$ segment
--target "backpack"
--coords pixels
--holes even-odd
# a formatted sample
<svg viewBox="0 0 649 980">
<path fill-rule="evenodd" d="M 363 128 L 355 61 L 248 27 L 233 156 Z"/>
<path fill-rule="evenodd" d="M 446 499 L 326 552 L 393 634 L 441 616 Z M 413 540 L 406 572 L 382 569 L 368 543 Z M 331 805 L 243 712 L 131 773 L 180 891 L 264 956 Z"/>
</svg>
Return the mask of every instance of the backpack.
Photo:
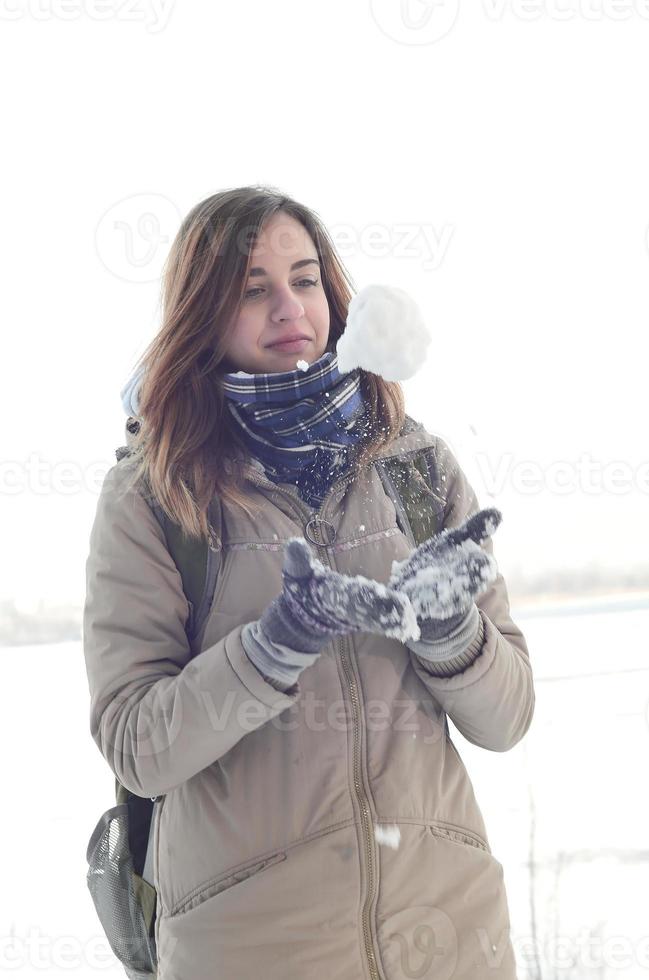
<svg viewBox="0 0 649 980">
<path fill-rule="evenodd" d="M 128 790 L 115 778 L 116 805 L 101 815 L 88 843 L 86 857 L 88 863 L 87 884 L 103 928 L 113 951 L 131 980 L 148 980 L 157 976 L 155 929 L 157 898 L 152 871 L 152 816 L 157 797 L 142 798 Z M 428 448 L 396 457 L 372 461 L 394 505 L 398 524 L 413 548 L 432 536 L 443 524 L 444 501 L 437 493 L 437 472 L 434 449 Z M 208 513 L 209 539 L 185 538 L 179 525 L 171 521 L 154 499 L 147 500 L 164 530 L 168 549 L 180 573 L 190 612 L 186 628 L 192 646 L 209 612 L 216 585 L 221 553 L 221 513 L 219 501 L 214 497 Z M 423 427 L 407 416 L 400 435 Z M 130 417 L 126 424 L 128 432 L 137 432 L 140 422 Z M 128 445 L 116 449 L 117 461 L 131 453 Z"/>
</svg>

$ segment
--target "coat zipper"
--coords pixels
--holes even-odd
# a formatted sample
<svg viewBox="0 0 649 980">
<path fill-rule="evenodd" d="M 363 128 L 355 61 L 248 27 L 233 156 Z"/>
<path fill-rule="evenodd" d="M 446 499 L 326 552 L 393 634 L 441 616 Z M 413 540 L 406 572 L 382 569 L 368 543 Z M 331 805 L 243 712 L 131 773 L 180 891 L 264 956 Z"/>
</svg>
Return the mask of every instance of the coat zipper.
<svg viewBox="0 0 649 980">
<path fill-rule="evenodd" d="M 367 898 L 361 911 L 365 950 L 368 961 L 371 980 L 380 980 L 372 944 L 369 909 L 374 897 L 375 875 L 370 811 L 366 794 L 363 788 L 361 776 L 360 701 L 357 687 L 350 661 L 345 651 L 345 636 L 334 637 L 335 644 L 340 653 L 344 671 L 349 687 L 349 691 L 354 708 L 353 727 L 354 751 L 353 750 L 354 770 L 353 777 L 359 806 L 362 816 L 362 825 L 367 863 L 368 881 Z M 305 504 L 296 494 L 281 488 L 256 471 L 251 471 L 250 479 L 259 486 L 266 486 L 290 499 L 297 507 L 302 518 Z M 313 514 L 309 513 L 309 519 L 315 518 L 324 520 L 324 511 L 337 490 L 353 479 L 356 474 L 356 470 L 342 477 L 331 486 L 319 509 Z M 326 542 L 318 540 L 317 544 L 324 549 L 324 554 L 331 568 L 331 564 L 326 554 Z M 321 532 L 318 527 L 315 537 L 321 537 Z"/>
</svg>

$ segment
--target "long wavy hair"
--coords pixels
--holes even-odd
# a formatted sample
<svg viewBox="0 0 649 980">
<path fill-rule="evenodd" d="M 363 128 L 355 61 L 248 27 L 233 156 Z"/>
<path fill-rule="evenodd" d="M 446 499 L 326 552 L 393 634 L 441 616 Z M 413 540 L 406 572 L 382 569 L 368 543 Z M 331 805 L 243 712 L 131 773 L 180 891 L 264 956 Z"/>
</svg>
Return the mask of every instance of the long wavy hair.
<svg viewBox="0 0 649 980">
<path fill-rule="evenodd" d="M 208 535 L 207 507 L 214 494 L 251 514 L 261 509 L 247 490 L 242 466 L 251 456 L 236 430 L 236 423 L 227 408 L 219 373 L 238 369 L 227 362 L 226 353 L 243 300 L 253 247 L 267 220 L 281 210 L 301 223 L 312 237 L 321 266 L 322 282 L 331 313 L 327 350 L 333 350 L 345 327 L 353 283 L 340 260 L 324 224 L 314 212 L 274 188 L 260 185 L 230 189 L 211 195 L 194 206 L 183 221 L 168 254 L 162 277 L 162 325 L 137 363 L 144 371 L 138 394 L 139 425 L 129 445 L 134 475 L 128 486 L 141 480 L 168 516 L 193 538 Z M 378 449 L 395 439 L 406 418 L 402 386 L 360 368 L 361 391 L 370 408 L 373 425 L 360 440 L 354 466 L 361 468 Z"/>
</svg>

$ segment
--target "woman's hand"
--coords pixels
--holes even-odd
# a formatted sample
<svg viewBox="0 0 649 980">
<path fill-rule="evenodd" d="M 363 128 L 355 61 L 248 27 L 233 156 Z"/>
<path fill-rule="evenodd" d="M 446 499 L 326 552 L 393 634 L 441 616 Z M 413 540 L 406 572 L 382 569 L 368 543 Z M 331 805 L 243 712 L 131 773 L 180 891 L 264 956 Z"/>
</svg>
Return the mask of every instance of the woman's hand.
<svg viewBox="0 0 649 980">
<path fill-rule="evenodd" d="M 390 587 L 361 575 L 347 576 L 324 566 L 312 552 L 304 538 L 293 537 L 286 544 L 283 570 L 283 592 L 278 599 L 285 602 L 293 616 L 309 631 L 327 638 L 332 635 L 360 631 L 374 632 L 404 640 L 418 638 L 419 632 L 416 621 L 416 615 L 407 596 Z"/>
<path fill-rule="evenodd" d="M 480 542 L 486 537 L 493 534 L 501 522 L 503 514 L 495 508 L 486 508 L 469 517 L 458 527 L 445 529 L 420 544 L 406 560 L 393 562 L 388 586 L 408 596 L 417 616 L 422 640 L 438 639 L 449 635 L 466 616 L 474 599 L 499 575 L 495 559 L 480 547 Z"/>
<path fill-rule="evenodd" d="M 282 571 L 283 589 L 279 596 L 272 600 L 258 620 L 245 625 L 241 638 L 248 657 L 271 683 L 287 691 L 304 669 L 314 663 L 331 637 L 338 634 L 366 631 L 397 638 L 403 642 L 419 639 L 420 633 L 415 612 L 407 596 L 376 581 L 359 575 L 351 577 L 337 572 L 325 566 L 315 557 L 305 539 L 293 537 L 286 544 Z"/>
</svg>

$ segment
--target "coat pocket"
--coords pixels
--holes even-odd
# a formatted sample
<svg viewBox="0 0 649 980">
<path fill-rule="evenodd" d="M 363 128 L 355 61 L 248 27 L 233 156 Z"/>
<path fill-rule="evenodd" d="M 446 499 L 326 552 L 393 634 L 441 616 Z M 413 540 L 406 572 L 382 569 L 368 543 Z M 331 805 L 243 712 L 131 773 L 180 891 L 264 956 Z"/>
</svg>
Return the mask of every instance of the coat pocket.
<svg viewBox="0 0 649 980">
<path fill-rule="evenodd" d="M 452 841 L 460 845 L 476 847 L 491 854 L 491 850 L 488 844 L 481 836 L 470 830 L 445 822 L 436 822 L 428 824 L 430 832 L 435 836 Z"/>
<path fill-rule="evenodd" d="M 261 860 L 257 860 L 211 880 L 203 884 L 185 896 L 173 906 L 169 914 L 171 916 L 176 916 L 195 908 L 207 900 L 254 876 L 273 865 L 285 860 L 287 856 L 285 852 L 281 851 Z"/>
</svg>

